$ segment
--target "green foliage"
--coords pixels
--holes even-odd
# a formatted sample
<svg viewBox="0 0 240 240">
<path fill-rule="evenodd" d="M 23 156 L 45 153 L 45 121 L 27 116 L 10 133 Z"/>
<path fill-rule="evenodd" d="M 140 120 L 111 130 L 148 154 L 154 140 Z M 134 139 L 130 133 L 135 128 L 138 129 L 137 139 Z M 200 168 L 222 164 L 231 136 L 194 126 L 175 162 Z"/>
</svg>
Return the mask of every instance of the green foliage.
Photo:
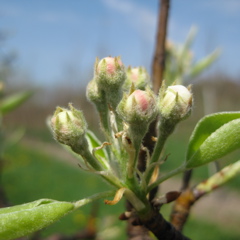
<svg viewBox="0 0 240 240">
<path fill-rule="evenodd" d="M 101 146 L 102 143 L 100 141 L 92 131 L 88 130 L 87 133 L 87 137 L 86 135 L 89 145 L 90 151 L 91 151 L 96 148 L 100 146 Z M 101 149 L 99 148 L 95 153 L 95 155 L 99 156 L 99 157 L 107 159 L 105 158 L 107 158 L 107 154 L 106 149 L 102 148 Z"/>
<path fill-rule="evenodd" d="M 12 95 L 6 97 L 2 100 L 0 102 L 0 113 L 3 115 L 12 111 L 18 107 L 33 95 L 33 92 L 31 91 L 26 91 L 24 92 L 16 93 Z"/>
<path fill-rule="evenodd" d="M 72 165 L 70 164 L 71 160 L 61 153 L 62 158 L 56 157 L 54 149 L 56 149 L 51 145 L 52 153 L 43 147 L 37 148 L 38 144 L 37 140 L 35 147 L 29 148 L 20 144 L 10 151 L 6 153 L 8 163 L 3 174 L 3 181 L 9 201 L 13 204 L 20 204 L 24 202 L 29 202 L 44 197 L 48 197 L 61 200 L 62 201 L 71 201 L 79 199 L 83 199 L 87 196 L 93 195 L 94 193 L 102 191 L 108 190 L 111 188 L 103 181 L 99 181 L 99 177 L 92 174 L 81 171 L 75 160 Z M 79 209 L 68 214 L 63 218 L 45 229 L 41 230 L 41 236 L 45 237 L 57 232 L 61 234 L 71 234 L 86 227 L 88 216 L 93 206 L 90 204 L 84 206 Z M 110 227 L 122 226 L 122 231 L 124 231 L 125 226 L 123 222 L 119 223 L 116 219 L 118 215 L 120 215 L 123 210 L 123 203 L 110 207 L 104 204 L 103 199 L 98 202 L 96 202 L 97 210 L 96 216 L 100 219 L 102 224 L 99 227 L 99 231 L 103 231 L 107 227 L 112 228 Z M 113 218 L 110 225 L 105 225 L 109 218 Z M 65 157 L 69 160 L 65 162 L 63 161 Z M 121 236 L 118 240 L 123 239 Z"/>
<path fill-rule="evenodd" d="M 20 237 L 25 236 L 31 233 L 39 230 L 47 226 L 56 221 L 66 214 L 74 209 L 74 204 L 67 202 L 59 202 L 54 200 L 48 199 L 42 199 L 34 202 L 16 206 L 0 209 L 0 223 L 1 229 L 0 236 L 0 240 L 8 240 Z"/>
<path fill-rule="evenodd" d="M 197 61 L 194 60 L 192 51 L 191 50 L 192 45 L 195 39 L 196 33 L 197 31 L 195 27 L 191 28 L 187 37 L 183 44 L 176 44 L 169 41 L 166 47 L 166 67 L 164 75 L 164 79 L 166 79 L 167 85 L 171 85 L 175 82 L 177 84 L 182 84 L 186 82 L 192 81 L 192 80 L 203 72 L 213 64 L 218 58 L 221 50 L 217 49 L 208 55 L 201 59 Z"/>
<path fill-rule="evenodd" d="M 200 166 L 215 160 L 239 148 L 240 148 L 240 112 L 224 112 L 220 113 L 217 113 L 206 116 L 200 120 L 192 134 L 189 143 L 186 160 L 186 168 L 192 168 Z"/>
</svg>

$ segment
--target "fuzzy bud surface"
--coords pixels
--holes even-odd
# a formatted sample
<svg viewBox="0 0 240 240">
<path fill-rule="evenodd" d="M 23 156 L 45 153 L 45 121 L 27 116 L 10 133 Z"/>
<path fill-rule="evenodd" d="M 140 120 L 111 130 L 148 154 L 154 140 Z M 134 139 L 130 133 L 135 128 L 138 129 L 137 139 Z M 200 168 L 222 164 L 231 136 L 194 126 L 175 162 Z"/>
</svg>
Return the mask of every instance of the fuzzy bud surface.
<svg viewBox="0 0 240 240">
<path fill-rule="evenodd" d="M 75 109 L 72 105 L 69 105 L 71 109 L 65 109 L 58 107 L 55 112 L 52 118 L 51 119 L 51 125 L 54 135 L 55 139 L 60 143 L 68 145 L 72 147 L 78 144 L 85 136 L 86 129 L 87 127 L 83 114 L 79 111 Z"/>
<path fill-rule="evenodd" d="M 122 85 L 125 80 L 125 71 L 124 66 L 120 58 L 118 57 L 108 57 L 101 59 L 98 63 L 98 59 L 96 63 L 95 74 L 95 78 L 100 87 L 104 89 L 109 87 L 114 86 L 118 87 Z"/>
<path fill-rule="evenodd" d="M 145 68 L 140 67 L 136 67 L 134 68 L 128 67 L 127 72 L 127 77 L 123 87 L 125 91 L 130 89 L 131 85 L 134 84 L 134 86 L 137 90 L 138 89 L 144 90 L 147 84 L 150 83 L 150 78 Z"/>
<path fill-rule="evenodd" d="M 134 90 L 129 96 L 125 95 L 122 100 L 118 106 L 118 111 L 121 117 L 128 123 L 134 124 L 134 123 L 138 124 L 139 123 L 144 122 L 147 124 L 153 120 L 157 113 L 156 102 L 154 94 L 151 90 L 144 91 L 142 90 Z"/>
<path fill-rule="evenodd" d="M 163 89 L 160 89 L 160 95 L 159 93 L 160 98 L 159 102 L 160 108 L 160 112 L 162 116 L 162 117 L 167 118 L 165 119 L 171 118 L 175 120 L 182 120 L 188 116 L 190 114 L 192 106 L 192 94 L 190 90 L 184 86 L 180 85 L 172 85 L 174 86 L 169 86 L 164 92 Z"/>
</svg>

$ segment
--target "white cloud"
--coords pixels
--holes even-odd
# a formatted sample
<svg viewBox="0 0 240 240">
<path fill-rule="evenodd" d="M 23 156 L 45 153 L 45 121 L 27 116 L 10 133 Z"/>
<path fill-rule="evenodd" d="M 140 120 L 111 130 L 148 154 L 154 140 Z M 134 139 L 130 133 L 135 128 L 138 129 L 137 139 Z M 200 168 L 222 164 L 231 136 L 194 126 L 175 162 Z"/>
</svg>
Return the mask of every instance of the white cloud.
<svg viewBox="0 0 240 240">
<path fill-rule="evenodd" d="M 129 19 L 128 22 L 136 31 L 138 31 L 145 40 L 152 43 L 154 39 L 154 34 L 156 30 L 157 14 L 149 9 L 140 5 L 139 2 L 135 2 L 127 0 L 102 0 L 102 1 L 107 7 L 112 9 L 120 13 L 120 14 L 124 14 L 127 19 Z"/>
</svg>

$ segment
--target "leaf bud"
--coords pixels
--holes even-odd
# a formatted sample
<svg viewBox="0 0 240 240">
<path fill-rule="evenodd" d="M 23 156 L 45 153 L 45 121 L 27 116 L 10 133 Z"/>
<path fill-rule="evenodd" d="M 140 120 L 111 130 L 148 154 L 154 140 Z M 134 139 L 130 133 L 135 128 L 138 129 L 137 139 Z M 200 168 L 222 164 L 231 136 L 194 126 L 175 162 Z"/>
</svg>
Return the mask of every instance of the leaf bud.
<svg viewBox="0 0 240 240">
<path fill-rule="evenodd" d="M 165 84 L 163 84 L 160 90 L 159 97 L 159 103 L 160 113 L 163 119 L 170 119 L 174 121 L 178 121 L 182 120 L 186 118 L 190 115 L 192 107 L 192 94 L 190 88 L 186 88 L 185 86 L 181 85 L 177 85 L 169 86 L 165 91 Z"/>
</svg>

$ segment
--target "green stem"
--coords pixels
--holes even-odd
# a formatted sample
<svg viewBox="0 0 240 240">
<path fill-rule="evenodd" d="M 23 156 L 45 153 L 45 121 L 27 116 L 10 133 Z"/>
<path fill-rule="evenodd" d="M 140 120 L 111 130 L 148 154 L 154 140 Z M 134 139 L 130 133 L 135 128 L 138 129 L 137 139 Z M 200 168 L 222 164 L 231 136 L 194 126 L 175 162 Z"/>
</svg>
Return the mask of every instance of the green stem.
<svg viewBox="0 0 240 240">
<path fill-rule="evenodd" d="M 145 204 L 134 192 L 129 189 L 125 189 L 127 190 L 125 191 L 124 195 L 126 198 L 132 205 L 137 212 L 141 212 L 145 210 L 147 209 L 145 208 L 149 208 L 149 204 Z M 145 202 L 147 202 L 146 200 Z"/>
<path fill-rule="evenodd" d="M 101 176 L 109 183 L 113 186 L 117 188 L 120 188 L 125 187 L 123 183 L 120 182 L 118 178 L 114 175 L 110 173 L 106 173 L 106 175 L 102 174 Z"/>
<path fill-rule="evenodd" d="M 156 187 L 161 183 L 170 178 L 186 170 L 185 166 L 183 165 L 173 170 L 161 177 L 148 187 L 148 192 L 149 192 Z"/>
<path fill-rule="evenodd" d="M 99 199 L 108 197 L 113 196 L 115 195 L 115 191 L 106 191 L 108 192 L 104 192 L 96 194 L 92 196 L 78 201 L 74 203 L 74 210 L 79 209 L 77 208 L 81 207 L 86 204 L 90 203 Z"/>
<path fill-rule="evenodd" d="M 101 107 L 98 107 L 97 109 L 99 113 L 101 125 L 103 130 L 103 132 L 107 140 L 110 141 L 111 137 L 111 130 L 109 122 L 109 111 L 107 107 L 108 106 L 103 106 L 103 108 L 101 104 Z"/>
<path fill-rule="evenodd" d="M 101 171 L 106 170 L 103 167 L 95 157 L 90 153 L 88 143 L 85 137 L 81 143 L 71 147 L 74 152 L 82 156 L 89 165 L 97 171 Z"/>
<path fill-rule="evenodd" d="M 164 121 L 161 121 L 159 128 L 160 133 L 152 155 L 149 165 L 153 164 L 154 163 L 158 162 L 159 159 L 164 146 L 167 139 L 171 133 L 172 133 L 175 126 L 176 125 L 169 127 L 166 123 L 168 122 Z M 153 168 L 147 173 L 146 177 L 146 181 L 147 185 L 149 183 L 154 170 L 154 168 Z"/>
</svg>

